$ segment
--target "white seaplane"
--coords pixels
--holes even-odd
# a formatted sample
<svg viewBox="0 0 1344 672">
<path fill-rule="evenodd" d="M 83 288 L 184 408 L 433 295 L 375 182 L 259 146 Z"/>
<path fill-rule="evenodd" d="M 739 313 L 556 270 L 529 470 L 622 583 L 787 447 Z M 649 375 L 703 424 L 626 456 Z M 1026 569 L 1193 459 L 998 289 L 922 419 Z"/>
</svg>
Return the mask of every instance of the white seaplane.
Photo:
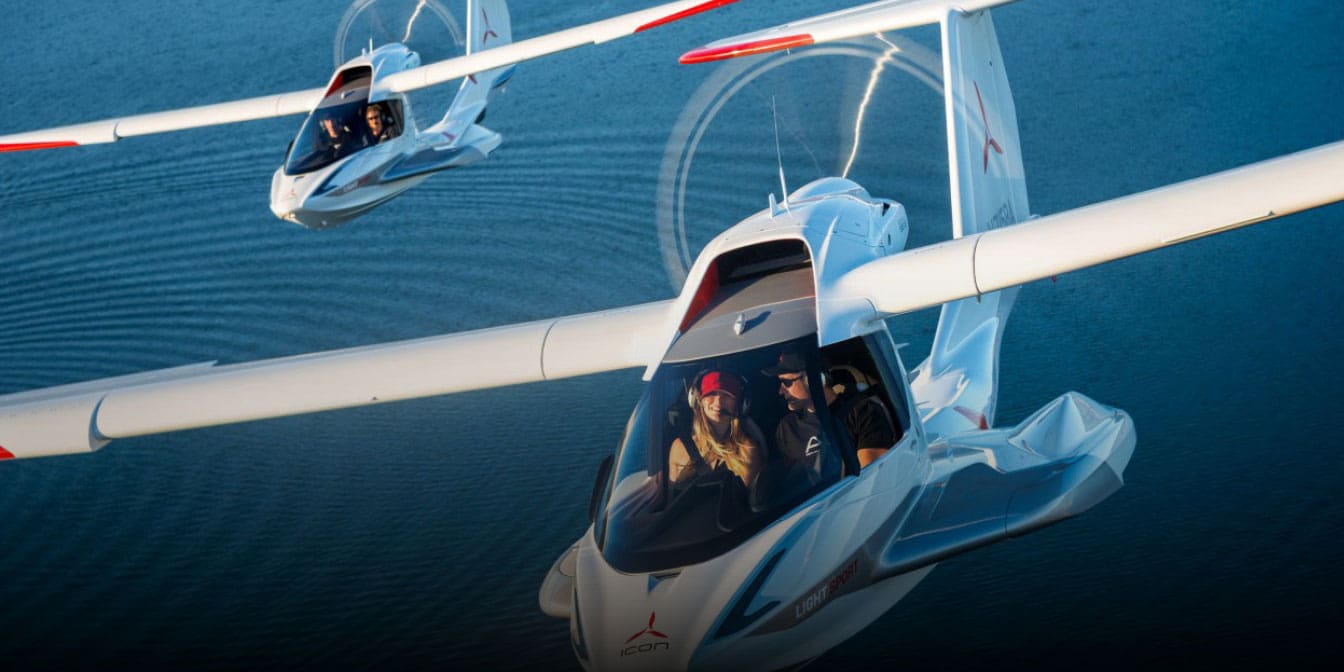
<svg viewBox="0 0 1344 672">
<path fill-rule="evenodd" d="M 344 223 L 403 193 L 436 172 L 466 166 L 486 158 L 501 142 L 501 135 L 479 124 L 489 103 L 506 87 L 517 63 L 586 44 L 606 42 L 731 3 L 737 0 L 680 0 L 512 44 L 510 14 L 504 0 L 467 0 L 466 55 L 421 66 L 419 55 L 400 42 L 374 47 L 341 65 L 322 88 L 0 136 L 0 152 L 43 149 L 113 142 L 128 137 L 297 114 L 307 115 L 271 182 L 270 208 L 277 217 L 309 228 L 324 229 Z M 405 93 L 462 78 L 457 94 L 440 121 L 418 130 Z"/>
<path fill-rule="evenodd" d="M 1128 415 L 1070 391 L 1012 427 L 995 428 L 999 343 L 1020 284 L 1257 223 L 1344 199 L 1344 141 L 1043 218 L 1029 215 L 1015 110 L 989 9 L 1007 0 L 888 0 L 709 45 L 689 53 L 686 60 L 724 57 L 930 24 L 941 25 L 952 208 L 951 240 L 905 251 L 908 228 L 904 207 L 839 177 L 811 182 L 722 233 L 703 249 L 677 299 L 483 330 L 228 366 L 199 364 L 0 397 L 0 457 L 24 458 L 95 451 L 115 439 L 644 366 L 646 383 L 616 454 L 603 460 L 589 506 L 592 525 L 555 563 L 539 591 L 543 611 L 569 620 L 573 651 L 587 669 L 792 669 L 822 655 L 891 608 L 945 558 L 1082 513 L 1118 489 L 1136 442 Z M 888 331 L 887 319 L 942 305 L 939 325 L 928 357 L 908 371 Z M 721 454 L 700 447 L 702 415 L 713 437 L 724 422 L 756 446 Z M 860 403 L 884 419 L 887 439 L 875 459 L 854 414 Z M 803 430 L 801 453 L 776 426 Z M 772 404 L 782 386 L 795 406 Z"/>
</svg>

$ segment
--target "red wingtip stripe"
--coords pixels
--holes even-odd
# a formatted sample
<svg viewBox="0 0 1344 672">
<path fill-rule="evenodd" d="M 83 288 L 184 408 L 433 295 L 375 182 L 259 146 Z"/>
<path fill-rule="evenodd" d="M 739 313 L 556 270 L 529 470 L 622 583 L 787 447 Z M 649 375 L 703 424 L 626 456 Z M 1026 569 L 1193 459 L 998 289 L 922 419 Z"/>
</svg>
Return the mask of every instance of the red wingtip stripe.
<svg viewBox="0 0 1344 672">
<path fill-rule="evenodd" d="M 52 141 L 48 142 L 14 143 L 0 143 L 0 152 L 22 151 L 77 146 L 79 143 L 72 141 Z"/>
<path fill-rule="evenodd" d="M 709 47 L 692 50 L 682 55 L 679 61 L 683 64 L 691 64 L 715 61 L 806 46 L 814 44 L 814 38 L 809 34 L 802 34 L 716 47 Z"/>
<path fill-rule="evenodd" d="M 710 0 L 693 7 L 639 26 L 634 32 L 637 33 L 685 18 L 689 16 L 713 9 L 718 7 L 736 2 L 736 0 Z"/>
<path fill-rule="evenodd" d="M 13 459 L 16 457 L 2 446 L 0 446 L 0 460 L 9 459 Z"/>
</svg>

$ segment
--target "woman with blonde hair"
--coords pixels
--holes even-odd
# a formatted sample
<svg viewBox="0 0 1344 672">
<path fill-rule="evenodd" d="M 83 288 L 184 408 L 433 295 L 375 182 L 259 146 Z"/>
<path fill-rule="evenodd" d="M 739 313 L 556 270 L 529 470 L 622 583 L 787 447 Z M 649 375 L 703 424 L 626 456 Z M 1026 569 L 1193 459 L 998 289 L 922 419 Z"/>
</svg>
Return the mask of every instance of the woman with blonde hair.
<svg viewBox="0 0 1344 672">
<path fill-rule="evenodd" d="M 669 451 L 669 481 L 676 482 L 693 474 L 723 468 L 736 475 L 745 486 L 751 487 L 764 466 L 764 441 L 759 429 L 750 418 L 742 416 L 745 382 L 740 376 L 726 371 L 710 369 L 699 374 L 689 387 L 688 400 L 692 411 L 691 446 L 687 446 L 681 437 L 674 440 Z"/>
</svg>

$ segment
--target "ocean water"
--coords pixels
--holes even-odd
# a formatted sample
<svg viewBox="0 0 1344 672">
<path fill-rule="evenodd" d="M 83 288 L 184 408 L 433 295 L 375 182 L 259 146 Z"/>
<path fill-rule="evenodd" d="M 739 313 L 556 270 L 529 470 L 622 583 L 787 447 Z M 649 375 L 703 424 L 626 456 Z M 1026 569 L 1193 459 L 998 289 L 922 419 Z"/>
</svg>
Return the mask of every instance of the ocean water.
<svg viewBox="0 0 1344 672">
<path fill-rule="evenodd" d="M 818 57 L 777 58 L 771 66 L 677 66 L 677 54 L 714 39 L 847 5 L 844 1 L 744 0 L 730 7 L 625 40 L 526 62 L 485 121 L 505 142 L 488 162 L 432 179 L 358 221 L 312 233 L 273 218 L 266 205 L 270 178 L 299 123 L 298 117 L 146 137 L 111 145 L 0 155 L 0 393 L 203 361 L 237 362 L 466 330 L 672 297 L 687 255 L 778 192 L 772 107 L 789 187 L 841 171 L 909 209 L 915 246 L 948 237 L 942 102 L 924 72 L 938 49 L 934 30 L 911 31 L 864 103 L 879 47 L 870 39 Z M 91 455 L 0 463 L 0 659 L 8 669 L 575 669 L 565 623 L 540 614 L 535 594 L 553 559 L 584 531 L 593 470 L 615 444 L 640 387 L 638 370 L 123 441 Z M 950 560 L 865 631 L 817 661 L 815 669 L 1168 668 L 1224 660 L 1313 669 L 1342 653 L 1332 627 L 1344 614 L 1344 455 L 1337 435 L 1344 420 L 1344 287 L 1336 255 L 1344 240 L 1344 207 L 1337 205 L 1027 286 L 1009 325 L 1001 360 L 1000 424 L 1014 423 L 1068 389 L 1131 413 L 1140 439 L 1122 491 L 1080 518 Z M 1344 6 L 1330 0 L 1285 3 L 1025 0 L 994 12 L 1016 103 L 1033 212 L 1049 214 L 1344 138 Z M 332 41 L 348 5 L 338 0 L 174 4 L 134 0 L 114 4 L 2 2 L 0 133 L 321 86 L 332 70 Z M 514 2 L 513 35 L 519 40 L 653 4 L 631 0 L 567 3 Z M 923 357 L 936 314 L 893 320 L 910 364 Z M 697 132 L 693 162 L 678 164 Z"/>
</svg>

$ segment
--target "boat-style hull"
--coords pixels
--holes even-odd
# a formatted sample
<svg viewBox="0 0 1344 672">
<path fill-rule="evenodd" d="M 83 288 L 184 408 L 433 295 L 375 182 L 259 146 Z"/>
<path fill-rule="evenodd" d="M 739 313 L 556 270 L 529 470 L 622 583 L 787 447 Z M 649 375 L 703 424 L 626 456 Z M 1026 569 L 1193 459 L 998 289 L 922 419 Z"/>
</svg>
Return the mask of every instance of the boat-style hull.
<svg viewBox="0 0 1344 672">
<path fill-rule="evenodd" d="M 784 669 L 812 660 L 857 633 L 901 600 L 943 559 L 1077 515 L 1117 491 L 1135 444 L 1133 425 L 1127 414 L 1069 392 L 1012 428 L 971 432 L 926 443 L 921 432 L 908 434 L 883 459 L 821 492 L 731 552 L 694 565 L 646 573 L 621 572 L 609 565 L 597 545 L 594 527 L 557 561 L 542 587 L 541 606 L 547 614 L 570 618 L 574 651 L 587 669 Z"/>
</svg>

